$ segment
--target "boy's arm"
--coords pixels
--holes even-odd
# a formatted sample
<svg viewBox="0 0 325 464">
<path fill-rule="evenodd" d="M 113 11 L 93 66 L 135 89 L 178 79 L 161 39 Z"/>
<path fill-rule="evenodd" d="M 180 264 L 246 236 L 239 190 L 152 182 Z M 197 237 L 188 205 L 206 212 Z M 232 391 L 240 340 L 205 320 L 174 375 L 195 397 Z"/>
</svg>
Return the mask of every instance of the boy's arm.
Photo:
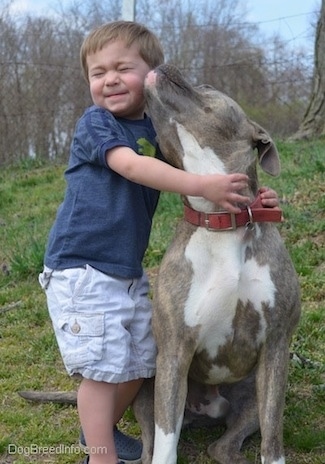
<svg viewBox="0 0 325 464">
<path fill-rule="evenodd" d="M 248 177 L 243 174 L 237 174 L 223 175 L 219 174 L 203 175 L 194 174 L 175 168 L 168 164 L 155 158 L 137 155 L 133 150 L 127 147 L 121 146 L 107 151 L 106 156 L 107 163 L 110 168 L 129 180 L 158 190 L 178 193 L 183 195 L 198 196 L 202 197 L 218 205 L 232 213 L 237 213 L 241 210 L 233 204 L 238 203 L 249 203 L 249 198 L 238 193 L 239 191 L 247 186 Z"/>
</svg>

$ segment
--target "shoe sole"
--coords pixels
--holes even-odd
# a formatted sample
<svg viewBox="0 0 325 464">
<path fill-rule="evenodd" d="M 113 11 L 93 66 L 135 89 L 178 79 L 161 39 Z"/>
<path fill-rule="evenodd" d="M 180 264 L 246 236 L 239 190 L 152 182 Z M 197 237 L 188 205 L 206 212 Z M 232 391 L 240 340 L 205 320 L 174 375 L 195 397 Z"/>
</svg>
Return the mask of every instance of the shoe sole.
<svg viewBox="0 0 325 464">
<path fill-rule="evenodd" d="M 119 462 L 122 464 L 140 464 L 142 463 L 141 459 L 137 459 L 139 460 L 132 460 L 134 461 L 126 460 L 120 460 Z"/>
<path fill-rule="evenodd" d="M 129 460 L 121 459 L 119 456 L 119 463 L 124 464 L 141 464 L 142 462 L 141 458 L 134 460 Z M 88 448 L 81 442 L 79 442 L 79 448 L 86 454 L 88 454 L 87 451 Z"/>
</svg>

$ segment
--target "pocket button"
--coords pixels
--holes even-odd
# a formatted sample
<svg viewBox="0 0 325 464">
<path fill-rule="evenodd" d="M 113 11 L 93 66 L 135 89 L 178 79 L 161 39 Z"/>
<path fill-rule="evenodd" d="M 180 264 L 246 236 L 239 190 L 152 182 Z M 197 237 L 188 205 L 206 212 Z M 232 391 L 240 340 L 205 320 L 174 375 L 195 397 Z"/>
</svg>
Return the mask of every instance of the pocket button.
<svg viewBox="0 0 325 464">
<path fill-rule="evenodd" d="M 81 328 L 78 322 L 77 321 L 76 319 L 74 323 L 71 327 L 71 329 L 72 333 L 77 334 L 80 332 Z"/>
</svg>

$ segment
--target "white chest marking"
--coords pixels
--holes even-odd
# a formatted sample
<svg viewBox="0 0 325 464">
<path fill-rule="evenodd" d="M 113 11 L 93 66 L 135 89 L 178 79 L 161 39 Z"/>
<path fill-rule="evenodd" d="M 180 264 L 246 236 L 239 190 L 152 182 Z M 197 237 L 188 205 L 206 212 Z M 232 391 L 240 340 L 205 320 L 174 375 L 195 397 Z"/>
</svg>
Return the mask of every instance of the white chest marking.
<svg viewBox="0 0 325 464">
<path fill-rule="evenodd" d="M 192 327 L 200 325 L 201 329 L 200 336 L 202 347 L 206 348 L 212 357 L 216 355 L 218 348 L 224 344 L 232 329 L 232 322 L 236 312 L 238 299 L 244 304 L 251 303 L 260 315 L 261 327 L 258 337 L 263 340 L 266 323 L 263 312 L 263 304 L 274 306 L 275 296 L 275 287 L 271 279 L 269 265 L 260 266 L 254 258 L 245 261 L 245 250 L 247 245 L 242 240 L 243 231 L 214 233 L 207 231 L 203 228 L 198 228 L 191 238 L 186 248 L 185 255 L 191 263 L 193 270 L 193 275 L 190 290 L 185 307 L 185 318 L 186 324 Z"/>
<path fill-rule="evenodd" d="M 181 124 L 176 123 L 177 133 L 184 152 L 183 164 L 185 170 L 189 172 L 203 175 L 206 174 L 212 174 L 216 173 L 223 174 L 227 174 L 226 169 L 224 164 L 214 151 L 209 147 L 202 148 L 192 134 L 187 131 Z M 204 211 L 213 211 L 213 204 L 202 198 L 194 197 L 188 197 L 189 200 L 192 206 L 196 209 Z"/>
<path fill-rule="evenodd" d="M 224 164 L 214 151 L 209 147 L 201 148 L 194 136 L 189 132 L 181 124 L 177 123 L 176 124 L 178 136 L 184 151 L 184 157 L 183 162 L 185 170 L 190 172 L 194 172 L 198 174 L 209 174 L 214 173 L 227 174 L 226 169 Z"/>
</svg>

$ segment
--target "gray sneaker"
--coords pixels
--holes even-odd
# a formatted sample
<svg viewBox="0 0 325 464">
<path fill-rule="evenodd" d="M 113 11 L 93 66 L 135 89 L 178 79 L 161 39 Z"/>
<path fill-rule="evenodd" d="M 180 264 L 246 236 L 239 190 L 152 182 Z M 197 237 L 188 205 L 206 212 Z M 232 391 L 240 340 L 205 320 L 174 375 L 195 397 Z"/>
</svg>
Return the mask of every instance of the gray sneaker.
<svg viewBox="0 0 325 464">
<path fill-rule="evenodd" d="M 89 457 L 87 456 L 82 462 L 82 464 L 89 464 Z M 116 464 L 125 464 L 121 461 L 120 461 Z"/>
<path fill-rule="evenodd" d="M 114 440 L 117 454 L 120 461 L 118 464 L 141 464 L 142 445 L 141 441 L 128 436 L 118 430 L 116 426 L 114 428 Z M 80 448 L 87 452 L 87 447 L 86 442 L 82 429 L 81 431 L 79 441 Z M 87 464 L 88 461 L 84 461 L 83 464 Z"/>
<path fill-rule="evenodd" d="M 83 460 L 82 464 L 89 464 L 89 457 L 88 456 Z M 116 464 L 125 464 L 121 461 L 120 461 Z"/>
</svg>

